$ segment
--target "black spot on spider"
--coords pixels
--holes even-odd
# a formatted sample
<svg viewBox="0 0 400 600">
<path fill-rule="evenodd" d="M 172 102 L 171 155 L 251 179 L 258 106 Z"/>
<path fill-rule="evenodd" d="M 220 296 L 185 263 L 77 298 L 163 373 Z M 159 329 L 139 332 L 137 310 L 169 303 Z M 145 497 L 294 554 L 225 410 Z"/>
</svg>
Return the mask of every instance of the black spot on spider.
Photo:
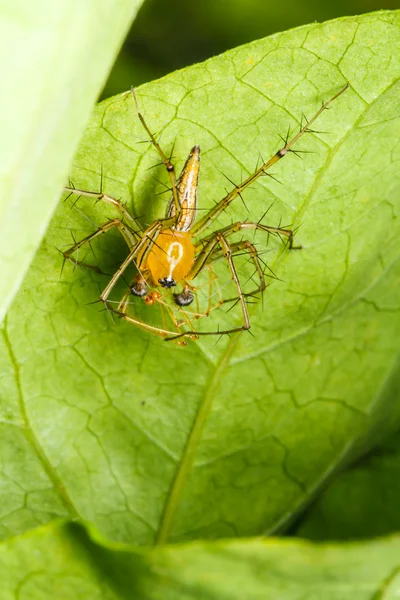
<svg viewBox="0 0 400 600">
<path fill-rule="evenodd" d="M 174 294 L 174 298 L 175 302 L 178 306 L 184 307 L 189 305 L 193 302 L 194 298 L 194 294 L 189 290 L 185 289 L 180 293 L 178 294 Z"/>
<path fill-rule="evenodd" d="M 158 281 L 162 287 L 169 288 L 171 288 L 177 285 L 174 279 L 172 278 L 165 277 L 163 278 L 158 280 Z"/>
<path fill-rule="evenodd" d="M 147 285 L 144 279 L 140 279 L 136 281 L 135 282 L 130 288 L 131 293 L 136 296 L 141 297 L 142 297 L 147 293 L 148 289 Z"/>
</svg>

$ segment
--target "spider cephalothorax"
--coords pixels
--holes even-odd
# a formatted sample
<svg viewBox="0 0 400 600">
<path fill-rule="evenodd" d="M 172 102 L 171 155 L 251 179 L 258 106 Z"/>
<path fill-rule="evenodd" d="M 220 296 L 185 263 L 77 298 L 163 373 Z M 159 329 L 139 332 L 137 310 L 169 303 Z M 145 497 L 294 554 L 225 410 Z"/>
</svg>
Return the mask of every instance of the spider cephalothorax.
<svg viewBox="0 0 400 600">
<path fill-rule="evenodd" d="M 264 291 L 266 287 L 264 271 L 258 250 L 250 240 L 231 241 L 231 237 L 238 232 L 261 231 L 287 239 L 289 248 L 293 248 L 293 230 L 265 225 L 260 222 L 238 221 L 205 236 L 201 236 L 241 193 L 288 153 L 303 134 L 310 130 L 310 126 L 329 105 L 349 87 L 347 85 L 320 108 L 312 118 L 304 124 L 292 139 L 284 141 L 284 146 L 245 180 L 234 188 L 200 219 L 196 221 L 198 183 L 200 164 L 200 146 L 194 145 L 177 180 L 174 167 L 151 132 L 138 108 L 135 94 L 132 90 L 139 118 L 163 162 L 169 177 L 172 195 L 167 207 L 165 217 L 155 221 L 144 230 L 139 230 L 135 220 L 122 202 L 103 193 L 96 193 L 70 187 L 65 188 L 68 192 L 98 199 L 115 207 L 119 213 L 119 217 L 107 222 L 96 231 L 64 252 L 64 257 L 76 264 L 85 264 L 72 256 L 84 244 L 101 234 L 115 227 L 119 230 L 129 249 L 128 255 L 112 277 L 100 296 L 107 308 L 127 321 L 142 329 L 168 340 L 173 339 L 184 345 L 187 337 L 195 339 L 200 335 L 220 335 L 249 330 L 250 323 L 246 299 Z M 223 258 L 226 262 L 236 293 L 236 300 L 240 306 L 243 320 L 241 325 L 218 331 L 198 331 L 193 325 L 193 320 L 205 316 L 225 302 L 220 298 L 214 307 L 210 302 L 205 313 L 198 310 L 190 315 L 184 309 L 192 304 L 196 296 L 196 287 L 191 283 L 206 268 L 212 271 L 212 265 Z M 171 318 L 172 326 L 161 326 L 152 325 L 129 313 L 129 299 L 132 295 L 141 298 L 147 306 L 163 305 Z M 258 278 L 258 288 L 250 293 L 244 293 L 235 265 L 234 257 L 245 253 L 253 264 Z M 137 271 L 128 289 L 116 308 L 112 306 L 109 296 L 116 284 L 124 275 L 131 264 Z M 171 309 L 165 301 L 161 290 L 171 290 L 182 285 L 181 292 L 171 292 L 178 316 Z"/>
</svg>

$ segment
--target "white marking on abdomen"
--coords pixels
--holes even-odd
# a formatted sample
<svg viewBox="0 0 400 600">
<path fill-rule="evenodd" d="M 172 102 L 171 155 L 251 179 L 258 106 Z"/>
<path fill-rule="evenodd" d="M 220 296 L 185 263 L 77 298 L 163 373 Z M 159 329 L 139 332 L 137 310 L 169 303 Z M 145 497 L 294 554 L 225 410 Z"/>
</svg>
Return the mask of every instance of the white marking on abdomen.
<svg viewBox="0 0 400 600">
<path fill-rule="evenodd" d="M 173 242 L 170 246 L 168 252 L 168 260 L 170 269 L 168 277 L 170 279 L 172 279 L 172 273 L 176 266 L 181 260 L 183 256 L 183 248 L 181 243 L 177 242 Z M 176 247 L 179 248 L 178 255 L 177 259 L 173 257 L 172 254 Z"/>
</svg>

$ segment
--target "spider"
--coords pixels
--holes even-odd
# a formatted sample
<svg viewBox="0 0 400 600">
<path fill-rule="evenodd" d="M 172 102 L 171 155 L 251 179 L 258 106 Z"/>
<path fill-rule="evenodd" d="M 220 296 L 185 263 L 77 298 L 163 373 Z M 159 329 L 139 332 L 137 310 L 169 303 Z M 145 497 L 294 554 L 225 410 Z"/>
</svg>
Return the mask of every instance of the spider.
<svg viewBox="0 0 400 600">
<path fill-rule="evenodd" d="M 294 245 L 294 231 L 285 227 L 274 227 L 257 222 L 239 221 L 199 238 L 242 192 L 287 154 L 295 151 L 291 148 L 307 132 L 311 131 L 310 126 L 330 104 L 349 88 L 347 83 L 342 89 L 321 106 L 311 119 L 305 122 L 294 137 L 284 140 L 284 145 L 252 174 L 229 192 L 210 210 L 201 218 L 197 220 L 197 197 L 200 162 L 200 148 L 197 144 L 192 148 L 180 175 L 177 179 L 174 166 L 164 152 L 148 126 L 139 108 L 134 87 L 131 91 L 138 117 L 150 140 L 160 157 L 168 175 L 172 194 L 167 206 L 165 217 L 156 220 L 144 229 L 140 229 L 136 220 L 122 202 L 102 192 L 92 192 L 70 186 L 65 188 L 66 192 L 92 198 L 113 206 L 117 209 L 119 216 L 105 223 L 94 232 L 63 252 L 64 260 L 68 259 L 75 265 L 91 266 L 73 256 L 81 247 L 100 235 L 116 227 L 128 246 L 129 252 L 100 295 L 100 299 L 110 311 L 130 323 L 167 341 L 173 340 L 182 345 L 186 345 L 188 339 L 198 339 L 200 335 L 227 335 L 247 330 L 251 327 L 247 305 L 248 298 L 266 290 L 265 275 L 258 250 L 252 242 L 246 239 L 231 242 L 231 236 L 239 232 L 259 230 L 285 239 L 289 249 L 300 248 Z M 215 331 L 198 331 L 193 325 L 193 320 L 205 316 L 225 302 L 219 290 L 219 300 L 214 307 L 210 300 L 207 309 L 202 313 L 199 308 L 188 316 L 187 308 L 192 304 L 198 291 L 193 282 L 204 269 L 208 268 L 210 276 L 210 290 L 216 277 L 212 266 L 221 259 L 226 261 L 235 290 L 235 300 L 241 305 L 242 325 Z M 156 304 L 165 307 L 173 325 L 154 325 L 129 313 L 129 299 L 135 296 L 149 306 Z M 243 253 L 247 254 L 249 259 L 254 265 L 258 279 L 258 286 L 254 293 L 244 293 L 233 258 Z M 131 265 L 135 267 L 135 275 L 131 280 L 127 291 L 116 307 L 111 305 L 110 294 L 117 283 Z M 169 292 L 169 304 L 165 299 L 163 292 Z M 180 321 L 176 315 L 184 316 Z"/>
</svg>

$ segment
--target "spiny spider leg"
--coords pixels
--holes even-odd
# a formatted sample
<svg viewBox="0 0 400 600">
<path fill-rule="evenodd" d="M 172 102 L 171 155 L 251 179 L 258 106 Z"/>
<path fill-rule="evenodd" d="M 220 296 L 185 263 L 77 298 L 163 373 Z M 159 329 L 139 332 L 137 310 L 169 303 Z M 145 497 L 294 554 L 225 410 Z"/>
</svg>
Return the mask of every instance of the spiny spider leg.
<svg viewBox="0 0 400 600">
<path fill-rule="evenodd" d="M 186 285 L 195 293 L 196 305 L 196 310 L 186 310 L 183 308 L 179 309 L 179 313 L 186 315 L 190 321 L 209 316 L 212 312 L 221 306 L 224 302 L 222 296 L 221 289 L 218 287 L 216 292 L 214 292 L 214 285 L 218 278 L 211 266 L 211 262 L 207 266 L 209 273 L 208 281 L 198 286 L 193 286 L 185 282 Z M 207 300 L 207 308 L 202 311 L 200 307 L 197 291 L 206 286 L 208 286 L 209 292 Z M 213 305 L 213 297 L 217 294 L 219 299 L 217 303 Z M 193 328 L 192 322 L 190 325 Z"/>
<path fill-rule="evenodd" d="M 97 267 L 78 260 L 73 258 L 73 254 L 80 248 L 87 243 L 90 243 L 95 238 L 105 233 L 115 227 L 118 229 L 130 249 L 135 245 L 135 239 L 130 228 L 125 225 L 120 219 L 115 219 L 108 222 L 101 226 L 93 233 L 82 239 L 67 250 L 63 252 L 64 259 L 69 260 L 75 265 L 85 266 L 86 267 L 91 268 L 101 273 L 101 270 Z"/>
<path fill-rule="evenodd" d="M 212 303 L 212 299 L 215 294 L 213 291 L 215 282 L 219 280 L 216 274 L 213 270 L 211 265 L 211 261 L 207 266 L 209 270 L 209 289 L 208 306 L 206 312 L 207 317 L 214 310 L 223 304 L 223 298 L 220 286 L 218 286 L 216 294 L 217 294 L 219 298 L 218 303 L 213 306 Z M 200 313 L 199 309 L 197 312 Z"/>
<path fill-rule="evenodd" d="M 199 332 L 195 331 L 182 333 L 174 336 L 165 338 L 165 341 L 169 341 L 176 340 L 182 337 L 193 335 L 197 336 L 212 335 L 222 335 L 235 333 L 250 329 L 250 322 L 246 303 L 245 299 L 232 257 L 232 250 L 230 245 L 222 233 L 216 231 L 215 235 L 215 239 L 211 240 L 209 246 L 210 248 L 204 264 L 209 260 L 213 250 L 216 245 L 220 245 L 223 253 L 228 263 L 232 279 L 236 287 L 240 304 L 242 310 L 243 322 L 242 326 L 223 331 L 205 332 Z M 195 278 L 193 271 L 197 261 L 195 263 L 187 279 Z"/>
<path fill-rule="evenodd" d="M 167 340 L 174 339 L 185 336 L 190 336 L 195 334 L 192 332 L 185 332 L 179 335 L 176 335 L 176 332 L 171 331 L 154 326 L 150 325 L 139 320 L 124 312 L 121 312 L 115 309 L 111 309 L 114 313 L 118 315 L 125 320 L 150 333 L 154 334 Z M 166 337 L 171 336 L 173 337 Z"/>
<path fill-rule="evenodd" d="M 152 133 L 140 111 L 134 87 L 131 87 L 131 91 L 134 101 L 139 119 L 150 138 L 151 142 L 159 154 L 164 165 L 168 173 L 171 185 L 173 196 L 173 200 L 175 207 L 175 212 L 178 214 L 180 210 L 180 203 L 178 194 L 176 177 L 174 165 L 172 164 L 170 160 L 164 152 Z"/>
<path fill-rule="evenodd" d="M 264 225 L 259 222 L 255 223 L 246 221 L 242 222 L 239 221 L 219 230 L 217 230 L 225 236 L 229 236 L 244 229 L 257 230 L 280 236 L 281 235 L 287 238 L 289 249 L 301 249 L 301 245 L 294 246 L 294 234 L 293 230 L 285 228 L 268 226 L 269 225 Z M 213 239 L 216 232 L 198 241 L 196 247 L 196 252 L 204 252 L 209 240 Z"/>
<path fill-rule="evenodd" d="M 86 197 L 93 198 L 99 201 L 102 201 L 115 207 L 121 214 L 123 218 L 126 222 L 130 229 L 132 234 L 137 238 L 135 239 L 140 241 L 141 237 L 136 231 L 137 223 L 136 221 L 129 212 L 125 205 L 120 201 L 101 192 L 100 193 L 88 191 L 71 187 L 64 187 L 64 190 L 70 194 L 74 194 Z"/>
<path fill-rule="evenodd" d="M 244 293 L 245 298 L 256 293 L 261 293 L 266 289 L 265 276 L 264 271 L 262 268 L 257 249 L 249 240 L 243 240 L 230 245 L 233 257 L 239 252 L 244 251 L 248 253 L 255 266 L 259 279 L 259 287 L 255 290 L 248 293 Z M 220 250 L 216 250 L 211 254 L 208 266 L 221 259 L 224 253 Z M 224 300 L 224 303 L 231 301 L 232 299 Z"/>
<path fill-rule="evenodd" d="M 117 270 L 100 296 L 100 298 L 103 302 L 107 303 L 108 296 L 117 282 L 129 265 L 135 261 L 135 264 L 140 272 L 141 267 L 144 265 L 149 254 L 158 237 L 162 230 L 167 229 L 174 223 L 174 218 L 157 220 L 144 231 L 140 241 L 136 243 L 127 257 Z M 117 312 L 119 314 L 117 310 L 109 307 L 113 312 Z"/>
<path fill-rule="evenodd" d="M 268 160 L 264 163 L 250 176 L 237 186 L 222 199 L 201 219 L 193 226 L 192 231 L 193 235 L 197 235 L 206 229 L 230 204 L 238 196 L 249 186 L 265 173 L 291 150 L 293 145 L 309 130 L 309 126 L 320 116 L 323 111 L 327 109 L 329 105 L 348 89 L 349 84 L 346 84 L 341 90 L 321 106 L 321 107 L 314 115 L 300 130 L 300 131 Z"/>
</svg>

